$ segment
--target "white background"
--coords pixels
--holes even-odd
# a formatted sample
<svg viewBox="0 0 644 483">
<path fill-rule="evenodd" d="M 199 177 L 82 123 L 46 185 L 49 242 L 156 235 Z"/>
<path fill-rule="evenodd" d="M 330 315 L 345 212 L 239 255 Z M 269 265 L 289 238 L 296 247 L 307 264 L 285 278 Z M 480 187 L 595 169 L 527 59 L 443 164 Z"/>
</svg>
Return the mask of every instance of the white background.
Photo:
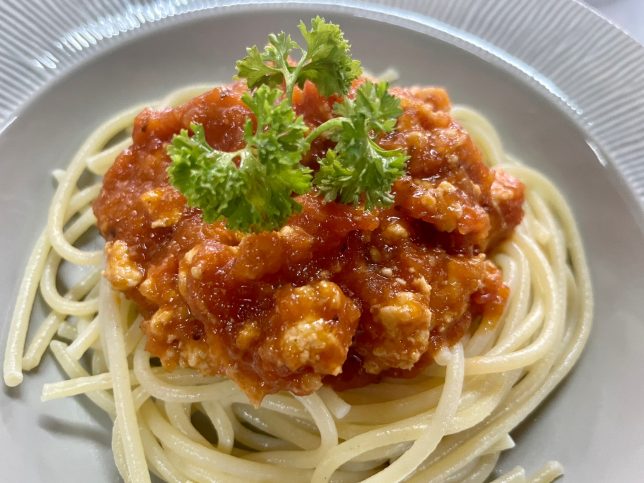
<svg viewBox="0 0 644 483">
<path fill-rule="evenodd" d="M 596 10 L 608 19 L 641 43 L 644 44 L 644 0 L 586 0 L 583 2 Z"/>
</svg>

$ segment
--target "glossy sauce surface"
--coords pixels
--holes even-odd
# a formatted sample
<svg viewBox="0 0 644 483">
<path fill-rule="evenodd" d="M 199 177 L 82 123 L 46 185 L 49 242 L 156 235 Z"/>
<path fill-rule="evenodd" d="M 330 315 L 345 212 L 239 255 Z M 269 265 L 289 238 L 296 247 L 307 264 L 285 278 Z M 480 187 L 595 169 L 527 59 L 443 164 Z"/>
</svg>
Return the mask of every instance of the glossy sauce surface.
<svg viewBox="0 0 644 483">
<path fill-rule="evenodd" d="M 166 368 L 193 367 L 206 374 L 223 374 L 236 381 L 254 402 L 281 389 L 308 395 L 326 382 L 339 390 L 377 381 L 382 375 L 409 376 L 430 363 L 436 351 L 459 340 L 475 320 L 495 321 L 501 314 L 509 293 L 499 270 L 486 256 L 521 221 L 524 187 L 518 180 L 503 172 L 487 168 L 468 134 L 450 117 L 447 93 L 439 88 L 394 88 L 390 91 L 401 99 L 403 111 L 395 130 L 377 141 L 385 148 L 404 147 L 410 156 L 406 175 L 394 184 L 395 204 L 389 208 L 367 212 L 358 207 L 323 202 L 314 192 L 298 197 L 303 211 L 292 216 L 282 230 L 248 235 L 228 230 L 223 222 L 204 224 L 199 211 L 186 205 L 184 197 L 168 183 L 166 145 L 176 133 L 193 122 L 203 123 L 209 144 L 220 150 L 236 150 L 243 146 L 243 125 L 249 113 L 240 99 L 245 87 L 238 84 L 209 91 L 181 106 L 160 111 L 144 110 L 135 120 L 132 146 L 122 153 L 105 176 L 103 189 L 94 206 L 99 228 L 106 240 L 106 275 L 113 285 L 137 302 L 145 318 L 142 327 L 148 338 L 147 348 Z M 335 98 L 322 98 L 311 83 L 295 91 L 293 103 L 311 127 L 331 118 Z M 318 139 L 304 161 L 313 167 L 332 143 Z"/>
</svg>

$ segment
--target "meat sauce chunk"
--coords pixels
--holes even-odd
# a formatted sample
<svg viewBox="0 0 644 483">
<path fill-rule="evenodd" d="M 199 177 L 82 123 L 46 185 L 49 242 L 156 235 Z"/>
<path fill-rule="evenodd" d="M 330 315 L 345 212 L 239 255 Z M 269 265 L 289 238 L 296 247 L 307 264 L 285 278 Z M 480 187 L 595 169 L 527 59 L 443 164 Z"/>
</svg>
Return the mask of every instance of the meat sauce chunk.
<svg viewBox="0 0 644 483">
<path fill-rule="evenodd" d="M 179 107 L 157 111 L 146 109 L 135 120 L 132 145 L 120 155 L 105 176 L 102 190 L 93 207 L 100 231 L 107 241 L 105 277 L 138 304 L 145 319 L 141 327 L 147 337 L 146 349 L 167 368 L 192 367 L 205 374 L 222 374 L 234 380 L 256 404 L 267 394 L 285 390 L 302 395 L 312 393 L 325 382 L 340 390 L 373 382 L 384 376 L 408 377 L 432 362 L 435 352 L 460 340 L 472 323 L 482 319 L 492 324 L 501 315 L 509 293 L 499 270 L 486 255 L 508 236 L 523 217 L 524 186 L 509 174 L 486 167 L 470 136 L 451 118 L 449 97 L 440 88 L 393 88 L 392 93 L 400 98 L 403 112 L 394 131 L 377 140 L 385 149 L 405 148 L 410 156 L 406 174 L 394 184 L 395 205 L 368 212 L 359 207 L 325 202 L 313 192 L 297 197 L 302 207 L 279 231 L 246 234 L 226 229 L 224 222 L 204 223 L 200 211 L 187 206 L 184 197 L 169 183 L 166 171 L 170 161 L 164 150 L 174 134 L 196 122 L 203 124 L 208 142 L 217 149 L 232 151 L 243 146 L 243 125 L 250 113 L 240 99 L 246 87 L 235 84 L 211 90 Z M 294 92 L 294 108 L 312 128 L 333 116 L 333 104 L 340 99 L 322 97 L 310 82 Z M 317 161 L 333 144 L 327 139 L 315 143 L 303 162 L 316 169 Z"/>
</svg>

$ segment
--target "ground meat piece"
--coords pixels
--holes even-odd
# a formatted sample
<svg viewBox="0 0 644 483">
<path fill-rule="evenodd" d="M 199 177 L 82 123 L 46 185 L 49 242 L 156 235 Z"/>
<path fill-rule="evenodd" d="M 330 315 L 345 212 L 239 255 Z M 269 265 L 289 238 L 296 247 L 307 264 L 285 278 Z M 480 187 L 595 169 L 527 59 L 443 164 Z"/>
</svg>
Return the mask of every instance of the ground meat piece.
<svg viewBox="0 0 644 483">
<path fill-rule="evenodd" d="M 448 233 L 455 232 L 461 235 L 475 234 L 481 245 L 488 236 L 490 228 L 490 219 L 488 214 L 482 206 L 473 201 L 472 196 L 467 191 L 457 187 L 448 181 L 439 179 L 414 179 L 406 177 L 396 181 L 395 185 L 396 197 L 396 203 L 410 216 L 431 224 L 439 231 Z"/>
<path fill-rule="evenodd" d="M 108 279 L 114 288 L 118 290 L 124 290 L 132 288 L 138 285 L 144 277 L 144 271 L 141 266 L 131 259 L 128 252 L 127 244 L 121 240 L 107 242 L 105 247 L 106 265 L 104 272 L 104 276 Z"/>
<path fill-rule="evenodd" d="M 325 280 L 301 287 L 283 287 L 276 295 L 275 310 L 272 323 L 275 327 L 271 332 L 275 335 L 259 350 L 276 363 L 284 365 L 294 372 L 309 367 L 318 375 L 336 375 L 340 373 L 348 351 L 360 314 L 358 309 L 351 299 L 346 296 L 336 284 Z"/>
<path fill-rule="evenodd" d="M 185 202 L 182 195 L 175 190 L 168 186 L 163 186 L 147 191 L 141 195 L 140 199 L 144 205 L 151 219 L 150 228 L 169 227 L 174 225 L 180 220 Z"/>
<path fill-rule="evenodd" d="M 366 351 L 357 346 L 357 351 L 363 358 L 366 373 L 378 374 L 387 369 L 410 369 L 419 361 L 421 356 L 427 351 L 429 343 L 429 333 L 431 325 L 431 313 L 427 304 L 422 300 L 422 296 L 413 292 L 403 291 L 397 293 L 392 299 L 385 302 L 380 306 L 372 306 L 372 323 L 379 326 L 379 335 L 374 344 Z"/>
</svg>

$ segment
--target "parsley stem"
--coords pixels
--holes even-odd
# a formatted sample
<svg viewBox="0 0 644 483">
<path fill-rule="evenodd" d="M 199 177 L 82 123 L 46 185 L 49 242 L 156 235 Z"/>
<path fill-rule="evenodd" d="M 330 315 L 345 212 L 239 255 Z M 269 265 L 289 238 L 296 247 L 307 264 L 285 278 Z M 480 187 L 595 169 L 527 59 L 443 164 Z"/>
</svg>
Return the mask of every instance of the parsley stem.
<svg viewBox="0 0 644 483">
<path fill-rule="evenodd" d="M 293 91 L 301 70 L 305 63 L 308 58 L 304 54 L 291 74 L 290 72 L 289 77 L 284 73 L 285 83 L 285 97 L 291 105 L 292 103 L 292 97 Z M 285 71 L 288 72 L 288 67 Z"/>
<path fill-rule="evenodd" d="M 318 126 L 309 133 L 306 138 L 306 141 L 309 145 L 315 139 L 323 133 L 327 131 L 341 127 L 343 122 L 347 119 L 343 117 L 335 117 L 337 118 L 332 118 Z"/>
</svg>

